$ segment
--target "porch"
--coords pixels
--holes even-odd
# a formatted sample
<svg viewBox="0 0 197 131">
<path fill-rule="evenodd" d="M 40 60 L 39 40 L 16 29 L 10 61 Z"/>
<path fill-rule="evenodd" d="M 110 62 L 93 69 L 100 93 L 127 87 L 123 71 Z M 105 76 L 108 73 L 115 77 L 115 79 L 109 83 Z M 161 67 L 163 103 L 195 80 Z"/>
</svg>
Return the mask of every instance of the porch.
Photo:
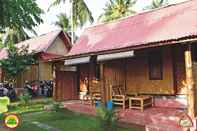
<svg viewBox="0 0 197 131">
<path fill-rule="evenodd" d="M 179 122 L 181 118 L 185 115 L 185 110 L 181 109 L 171 108 L 155 107 L 152 107 L 148 108 L 142 112 L 139 110 L 131 109 L 127 109 L 123 110 L 119 108 L 116 108 L 117 112 L 118 110 L 119 122 L 133 125 L 133 124 L 143 128 L 145 127 L 148 131 L 148 129 L 152 131 L 152 130 L 167 131 L 181 131 L 184 129 L 179 126 Z M 92 115 L 95 116 L 96 114 L 96 112 L 95 107 L 87 104 L 83 104 L 79 101 L 68 101 L 64 102 L 64 107 L 75 112 L 83 113 L 88 115 Z"/>
<path fill-rule="evenodd" d="M 196 61 L 191 59 L 191 55 L 196 56 L 192 50 L 196 48 L 194 45 L 191 51 L 191 46 L 183 45 L 176 45 L 172 46 L 165 46 L 158 48 L 154 48 L 135 50 L 135 55 L 130 52 L 112 53 L 116 58 L 106 60 L 110 55 L 104 55 L 90 56 L 70 59 L 63 61 L 63 65 L 57 64 L 60 67 L 56 69 L 56 91 L 55 98 L 61 98 L 60 95 L 64 96 L 59 100 L 75 100 L 80 98 L 81 92 L 92 97 L 94 93 L 100 93 L 102 103 L 105 103 L 111 99 L 115 104 L 113 97 L 115 96 L 132 97 L 141 96 L 145 95 L 154 97 L 155 105 L 152 107 L 146 108 L 143 113 L 139 110 L 135 110 L 126 108 L 125 110 L 120 110 L 119 115 L 121 117 L 120 121 L 128 123 L 131 123 L 152 128 L 156 130 L 160 130 L 170 131 L 179 130 L 178 122 L 184 113 L 187 112 L 189 116 L 195 119 L 196 107 L 194 104 L 194 95 L 192 91 L 188 90 L 188 86 L 192 86 L 197 81 L 196 77 L 191 76 L 193 68 L 193 74 L 196 74 L 197 70 Z M 80 104 L 82 103 L 74 104 L 69 102 L 64 104 L 66 108 L 79 112 L 95 115 L 95 108 L 91 106 Z M 127 53 L 132 56 L 127 57 Z M 195 87 L 193 91 L 197 91 Z M 72 98 L 68 96 L 72 94 Z M 124 98 L 121 102 L 125 102 Z M 167 126 L 170 129 L 166 130 Z"/>
</svg>

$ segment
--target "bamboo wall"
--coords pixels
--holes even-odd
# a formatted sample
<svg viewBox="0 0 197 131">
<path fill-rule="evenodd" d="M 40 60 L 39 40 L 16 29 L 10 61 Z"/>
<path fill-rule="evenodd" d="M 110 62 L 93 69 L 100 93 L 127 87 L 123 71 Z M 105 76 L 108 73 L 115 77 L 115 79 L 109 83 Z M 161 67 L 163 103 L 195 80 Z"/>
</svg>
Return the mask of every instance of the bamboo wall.
<svg viewBox="0 0 197 131">
<path fill-rule="evenodd" d="M 29 81 L 30 82 L 40 80 L 53 80 L 52 64 L 47 62 L 46 64 L 46 62 L 42 62 L 40 61 L 38 65 L 32 65 L 27 68 L 27 70 L 17 77 L 17 81 L 16 86 L 18 88 L 23 88 L 24 86 L 25 81 Z"/>
<path fill-rule="evenodd" d="M 185 87 L 184 83 L 186 79 L 185 66 L 184 54 L 185 48 L 184 46 L 179 46 L 181 45 L 177 46 L 174 48 L 173 48 L 175 69 L 175 83 L 176 81 L 175 85 L 177 89 L 177 94 L 185 94 L 187 93 L 186 86 Z"/>
<path fill-rule="evenodd" d="M 39 64 L 39 80 L 53 80 L 53 79 L 52 64 L 48 62 L 42 62 L 40 59 Z"/>
<path fill-rule="evenodd" d="M 108 61 L 103 62 L 104 66 L 104 82 L 105 88 L 109 88 L 109 85 L 121 85 L 124 91 L 125 88 L 127 94 L 128 93 L 133 94 L 137 93 L 152 94 L 159 94 L 174 95 L 175 93 L 180 94 L 186 94 L 185 89 L 183 82 L 184 80 L 185 82 L 185 76 L 184 53 L 184 47 L 182 46 L 176 46 L 174 47 L 163 47 L 161 51 L 162 51 L 163 74 L 163 79 L 161 80 L 150 80 L 149 77 L 148 53 L 151 49 L 144 50 L 140 50 L 135 52 L 135 56 L 131 58 Z M 93 69 L 94 65 L 88 64 L 82 64 L 84 65 L 80 65 L 80 81 L 83 81 L 87 76 L 89 81 L 88 85 L 90 88 L 90 92 L 99 91 L 99 86 L 92 88 L 91 87 L 92 83 L 92 79 L 93 79 L 95 75 Z M 97 81 L 98 85 L 101 83 Z M 105 91 L 108 93 L 108 90 Z"/>
<path fill-rule="evenodd" d="M 17 86 L 16 84 L 17 88 L 23 88 L 24 86 L 25 81 L 29 81 L 30 82 L 35 80 L 39 80 L 38 71 L 38 65 L 32 65 L 28 67 L 26 71 L 17 77 Z"/>
<path fill-rule="evenodd" d="M 125 76 L 126 78 L 125 65 L 126 63 L 125 59 L 120 59 L 122 60 L 110 61 L 105 62 L 104 67 L 104 83 L 106 95 L 106 99 L 109 100 L 113 97 L 112 96 L 113 93 L 119 95 L 127 93 L 125 91 L 126 82 L 125 84 L 126 80 Z"/>
<path fill-rule="evenodd" d="M 194 80 L 193 78 L 194 82 L 194 97 L 195 95 L 194 104 L 195 112 L 195 116 L 197 116 L 197 62 L 193 62 L 193 68 L 192 66 L 193 72 L 193 76 Z"/>
<path fill-rule="evenodd" d="M 193 59 L 192 64 L 193 75 L 194 87 L 193 86 L 194 90 L 194 108 L 195 116 L 197 116 L 197 51 L 196 53 L 197 49 L 197 46 L 193 44 L 192 47 L 192 55 Z"/>
<path fill-rule="evenodd" d="M 92 63 L 88 64 L 83 64 L 79 66 L 80 82 L 80 89 L 84 87 L 81 87 L 85 85 L 84 84 L 86 85 L 90 94 L 97 92 L 100 92 L 100 81 L 96 81 L 95 78 L 95 72 L 94 68 L 96 68 L 93 66 L 96 66 Z M 85 78 L 89 79 L 88 80 L 86 83 Z"/>
<path fill-rule="evenodd" d="M 172 55 L 171 48 L 163 48 L 162 52 L 163 66 L 163 79 L 161 80 L 150 80 L 149 78 L 148 51 L 140 52 L 137 54 L 136 55 L 134 58 L 128 59 L 127 64 L 126 71 L 127 69 L 127 92 L 137 93 L 156 94 L 172 94 L 174 93 L 173 72 Z"/>
</svg>

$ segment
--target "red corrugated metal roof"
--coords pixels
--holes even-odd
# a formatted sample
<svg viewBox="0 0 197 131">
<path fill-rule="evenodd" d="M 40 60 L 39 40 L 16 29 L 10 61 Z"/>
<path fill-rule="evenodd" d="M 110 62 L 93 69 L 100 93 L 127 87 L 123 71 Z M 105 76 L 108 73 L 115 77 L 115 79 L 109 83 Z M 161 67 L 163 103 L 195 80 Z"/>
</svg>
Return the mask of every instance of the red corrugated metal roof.
<svg viewBox="0 0 197 131">
<path fill-rule="evenodd" d="M 45 52 L 46 52 L 49 47 L 53 44 L 55 39 L 59 36 L 60 36 L 60 37 L 63 41 L 65 44 L 66 48 L 70 49 L 71 47 L 71 45 L 69 37 L 60 30 L 55 30 L 57 31 L 53 31 L 34 38 L 32 38 L 28 40 L 23 41 L 15 45 L 19 48 L 23 46 L 29 46 L 28 50 L 30 51 L 28 52 L 32 52 L 32 51 L 36 53 Z M 6 59 L 8 54 L 6 49 L 5 48 L 0 50 L 0 59 Z"/>
<path fill-rule="evenodd" d="M 37 53 L 41 52 L 45 52 L 53 43 L 55 39 L 59 36 L 62 31 L 60 30 L 55 30 L 57 31 L 53 31 L 46 34 L 44 34 L 40 36 L 33 38 L 32 38 L 28 40 L 23 41 L 15 45 L 20 48 L 22 46 L 27 46 L 28 44 L 29 48 L 28 49 L 30 52 L 33 51 Z"/>
<path fill-rule="evenodd" d="M 102 24 L 85 29 L 78 41 L 73 46 L 69 54 L 69 56 L 89 53 L 93 53 L 102 51 L 119 49 L 123 48 L 132 47 L 142 46 L 147 45 L 154 42 L 164 42 L 172 40 L 177 40 L 183 38 L 188 38 L 191 36 L 197 36 L 197 0 L 193 0 L 191 1 L 185 2 L 178 4 L 165 7 L 161 8 L 151 11 L 142 13 L 122 19 L 118 21 L 105 24 Z"/>
</svg>

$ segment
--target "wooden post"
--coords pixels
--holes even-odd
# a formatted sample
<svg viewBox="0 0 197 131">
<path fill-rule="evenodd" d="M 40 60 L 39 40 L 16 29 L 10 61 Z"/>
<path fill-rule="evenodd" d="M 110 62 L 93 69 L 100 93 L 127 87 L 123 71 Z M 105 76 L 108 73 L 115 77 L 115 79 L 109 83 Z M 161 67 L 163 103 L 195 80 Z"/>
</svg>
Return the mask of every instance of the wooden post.
<svg viewBox="0 0 197 131">
<path fill-rule="evenodd" d="M 100 86 L 101 89 L 101 100 L 102 104 L 105 104 L 106 102 L 106 94 L 105 85 L 104 72 L 104 64 L 102 63 L 100 63 L 100 78 L 101 76 L 100 81 L 101 85 L 100 83 L 101 87 Z"/>
<path fill-rule="evenodd" d="M 191 51 L 191 47 L 189 47 L 188 50 L 185 51 L 185 62 L 186 74 L 186 78 L 187 92 L 188 98 L 187 96 L 188 104 L 188 113 L 191 118 L 194 118 L 195 117 L 194 106 L 194 84 L 193 80 L 192 67 L 192 60 Z"/>
<path fill-rule="evenodd" d="M 57 83 L 57 70 L 59 69 L 59 65 L 57 68 L 56 62 L 53 67 L 53 99 L 56 100 L 57 100 L 57 91 L 56 87 Z"/>
</svg>

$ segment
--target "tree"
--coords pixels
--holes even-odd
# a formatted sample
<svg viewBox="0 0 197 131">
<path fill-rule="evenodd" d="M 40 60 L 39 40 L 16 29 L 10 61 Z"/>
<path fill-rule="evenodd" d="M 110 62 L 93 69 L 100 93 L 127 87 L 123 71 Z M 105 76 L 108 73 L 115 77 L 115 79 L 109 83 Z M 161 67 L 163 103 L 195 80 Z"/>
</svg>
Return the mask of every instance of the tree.
<svg viewBox="0 0 197 131">
<path fill-rule="evenodd" d="M 58 21 L 55 22 L 55 25 L 59 26 L 64 32 L 68 33 L 69 36 L 73 35 L 71 33 L 71 24 L 70 20 L 66 15 L 66 14 L 61 13 L 61 14 L 56 17 L 58 17 Z M 77 36 L 75 34 L 74 32 L 74 39 L 73 37 L 74 41 L 77 40 Z"/>
<path fill-rule="evenodd" d="M 24 70 L 25 71 L 28 66 L 33 64 L 35 61 L 34 62 L 33 51 L 31 54 L 28 50 L 28 46 L 23 46 L 19 48 L 16 47 L 13 43 L 9 43 L 7 47 L 8 48 L 3 48 L 6 49 L 8 52 L 8 58 L 6 59 L 0 60 L 0 64 L 2 69 L 3 70 L 5 75 L 5 79 L 11 82 L 15 83 L 16 81 L 17 76 L 21 74 Z"/>
<path fill-rule="evenodd" d="M 109 3 L 106 4 L 104 9 L 104 13 L 100 15 L 98 21 L 105 22 L 113 21 L 114 20 L 124 17 L 131 15 L 135 13 L 137 13 L 131 8 L 135 5 L 136 1 L 137 0 L 110 0 Z"/>
<path fill-rule="evenodd" d="M 41 15 L 43 12 L 38 6 L 36 3 L 36 0 L 0 0 L 0 11 L 1 9 L 0 18 L 0 30 L 3 31 L 8 27 L 12 29 L 14 28 L 18 28 L 23 27 L 21 28 L 27 29 L 32 31 L 34 27 L 43 22 L 41 18 Z"/>
<path fill-rule="evenodd" d="M 94 21 L 92 14 L 88 7 L 84 1 L 85 0 L 73 0 L 73 16 L 72 14 L 73 20 L 73 25 L 75 30 L 78 27 L 82 27 L 88 20 L 91 23 L 95 22 Z"/>
<path fill-rule="evenodd" d="M 29 36 L 23 28 L 17 29 L 11 29 L 10 28 L 6 29 L 6 30 L 2 37 L 4 37 L 3 41 L 1 41 L 5 44 L 11 42 L 16 43 L 20 43 L 18 42 L 23 41 L 30 38 Z"/>
<path fill-rule="evenodd" d="M 86 4 L 84 0 L 71 0 L 72 4 L 73 4 L 72 7 L 72 12 L 73 12 L 72 16 L 74 29 L 78 28 L 76 27 L 81 27 L 87 22 L 93 23 L 94 20 L 91 12 Z M 62 2 L 64 2 L 67 0 L 55 0 L 51 5 L 49 8 L 50 10 L 50 8 L 59 4 Z"/>
<path fill-rule="evenodd" d="M 66 14 L 61 13 L 61 14 L 56 17 L 58 17 L 58 21 L 55 22 L 55 26 L 56 25 L 63 29 L 64 32 L 70 32 L 71 30 L 71 24 L 69 19 L 66 15 Z"/>
<path fill-rule="evenodd" d="M 7 33 L 7 34 L 11 32 L 12 32 L 10 38 L 13 37 L 17 42 L 21 40 L 23 40 L 27 38 L 27 34 L 25 31 L 25 29 L 31 31 L 35 34 L 37 34 L 36 33 L 33 28 L 34 27 L 43 22 L 41 18 L 41 15 L 43 12 L 38 6 L 36 3 L 36 0 L 0 0 L 0 11 L 1 9 L 0 18 L 0 32 Z M 9 32 L 6 32 L 7 31 Z M 15 36 L 12 36 L 13 35 Z"/>
<path fill-rule="evenodd" d="M 148 6 L 143 9 L 145 10 L 149 10 L 161 7 L 168 5 L 168 0 L 152 0 L 152 1 L 151 5 Z"/>
</svg>

